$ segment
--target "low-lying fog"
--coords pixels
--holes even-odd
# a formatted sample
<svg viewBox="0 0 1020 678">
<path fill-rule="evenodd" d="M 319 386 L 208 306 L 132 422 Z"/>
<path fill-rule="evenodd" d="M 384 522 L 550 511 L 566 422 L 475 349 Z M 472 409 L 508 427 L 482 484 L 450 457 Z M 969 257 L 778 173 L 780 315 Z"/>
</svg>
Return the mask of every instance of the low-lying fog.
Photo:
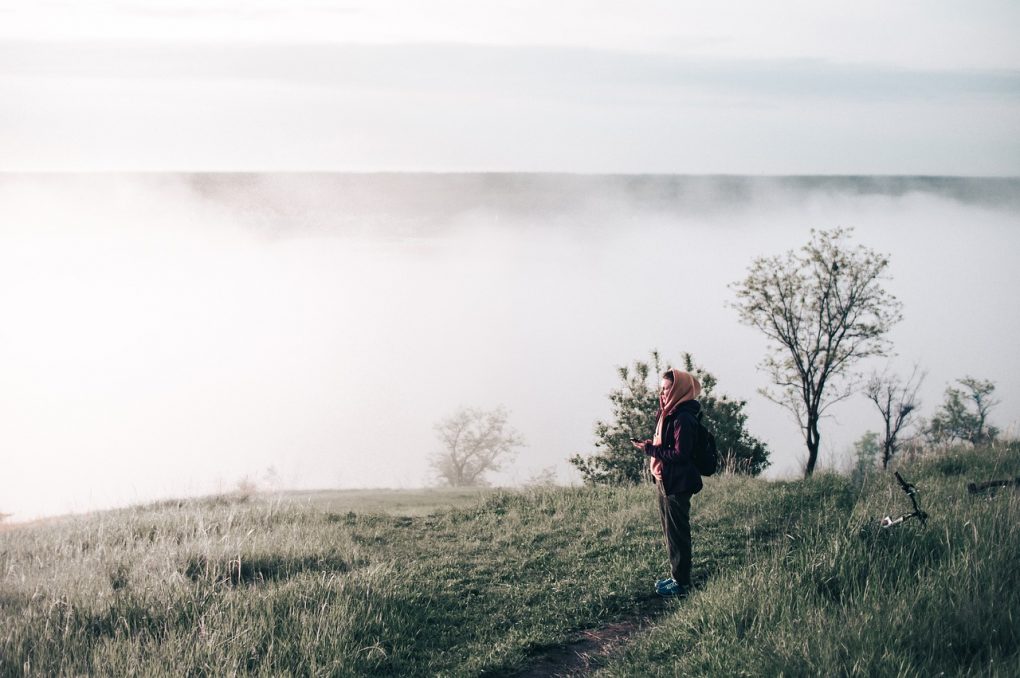
<svg viewBox="0 0 1020 678">
<path fill-rule="evenodd" d="M 738 323 L 729 284 L 742 278 L 752 258 L 801 246 L 812 228 L 853 226 L 858 242 L 891 255 L 889 289 L 904 302 L 904 319 L 892 333 L 900 372 L 918 362 L 930 372 L 922 392 L 925 416 L 938 405 L 947 382 L 966 375 L 995 380 L 1001 402 L 991 419 L 1004 430 L 1016 421 L 1020 396 L 1019 326 L 1013 297 L 1020 289 L 1020 180 L 804 179 L 518 175 L 126 175 L 0 175 L 0 510 L 20 519 L 182 495 L 232 490 L 243 476 L 264 482 L 271 466 L 281 487 L 414 487 L 431 483 L 428 455 L 438 447 L 432 424 L 461 406 L 505 406 L 527 444 L 495 484 L 516 484 L 551 466 L 562 482 L 579 482 L 565 458 L 592 451 L 594 421 L 607 416 L 617 367 L 645 357 L 655 347 L 671 360 L 688 351 L 719 378 L 719 391 L 749 400 L 749 427 L 773 449 L 772 477 L 796 473 L 804 445 L 790 415 L 755 393 L 768 382 L 756 366 L 765 353 L 765 338 Z M 862 433 L 881 424 L 872 405 L 859 396 L 832 409 L 835 417 L 824 421 L 821 464 L 834 463 Z"/>
</svg>

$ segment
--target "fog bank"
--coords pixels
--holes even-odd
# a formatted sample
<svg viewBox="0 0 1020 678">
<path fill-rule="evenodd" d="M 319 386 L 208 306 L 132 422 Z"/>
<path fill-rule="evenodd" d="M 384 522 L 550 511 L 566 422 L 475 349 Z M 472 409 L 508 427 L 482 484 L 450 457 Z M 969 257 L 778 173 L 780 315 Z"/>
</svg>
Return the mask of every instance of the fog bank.
<svg viewBox="0 0 1020 678">
<path fill-rule="evenodd" d="M 811 228 L 853 226 L 858 242 L 891 255 L 889 289 L 904 302 L 904 320 L 893 332 L 898 370 L 918 361 L 930 372 L 922 393 L 925 416 L 937 405 L 947 382 L 967 374 L 996 381 L 1002 402 L 991 418 L 1004 429 L 1016 420 L 1020 395 L 1017 317 L 1002 304 L 1020 284 L 1014 256 L 1020 241 L 1020 180 L 920 177 L 718 177 L 472 174 L 457 175 L 203 174 L 19 175 L 0 175 L 0 403 L 0 510 L 19 518 L 229 489 L 243 476 L 260 477 L 272 466 L 289 487 L 415 487 L 430 482 L 428 455 L 437 448 L 431 425 L 460 406 L 506 406 L 528 445 L 496 483 L 515 484 L 552 465 L 563 482 L 577 481 L 564 459 L 592 449 L 594 421 L 609 414 L 607 394 L 616 385 L 615 369 L 658 348 L 670 360 L 687 351 L 719 378 L 721 392 L 749 399 L 750 428 L 773 448 L 773 476 L 795 473 L 804 446 L 787 413 L 755 394 L 767 379 L 756 367 L 766 351 L 763 338 L 737 322 L 728 285 L 742 277 L 752 259 L 803 245 Z M 838 407 L 822 427 L 822 464 L 880 422 L 869 403 L 858 397 Z"/>
</svg>

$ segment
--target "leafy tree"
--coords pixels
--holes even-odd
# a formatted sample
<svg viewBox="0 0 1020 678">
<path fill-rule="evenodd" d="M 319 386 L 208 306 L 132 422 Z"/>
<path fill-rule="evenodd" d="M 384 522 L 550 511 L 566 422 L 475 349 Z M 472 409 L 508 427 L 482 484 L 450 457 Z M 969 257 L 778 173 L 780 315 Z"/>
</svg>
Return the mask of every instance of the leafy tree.
<svg viewBox="0 0 1020 678">
<path fill-rule="evenodd" d="M 926 427 L 925 435 L 931 443 L 949 443 L 957 440 L 971 443 L 975 445 L 996 440 L 1000 430 L 986 422 L 991 409 L 1001 402 L 993 397 L 995 386 L 993 381 L 981 380 L 968 376 L 957 380 L 963 389 L 948 387 L 945 392 L 945 400 Z"/>
<path fill-rule="evenodd" d="M 653 350 L 650 363 L 635 360 L 632 367 L 618 367 L 617 372 L 622 383 L 620 387 L 610 392 L 609 397 L 612 404 L 611 419 L 607 422 L 597 421 L 595 425 L 595 446 L 598 452 L 586 458 L 577 453 L 568 460 L 579 469 L 586 484 L 610 484 L 615 485 L 639 482 L 650 479 L 647 458 L 635 450 L 630 441 L 630 437 L 645 438 L 655 429 L 658 406 L 659 379 L 665 370 L 658 352 Z"/>
<path fill-rule="evenodd" d="M 508 461 L 516 455 L 516 448 L 524 444 L 523 439 L 518 432 L 508 426 L 508 413 L 502 406 L 491 410 L 463 408 L 437 423 L 434 428 L 443 447 L 432 456 L 431 463 L 440 482 L 453 487 L 488 486 L 485 474 L 491 471 L 498 471 Z"/>
<path fill-rule="evenodd" d="M 910 376 L 905 383 L 898 375 L 887 372 L 873 373 L 865 388 L 865 396 L 875 404 L 883 418 L 884 426 L 884 434 L 882 442 L 882 468 L 888 468 L 889 462 L 899 449 L 901 442 L 901 436 L 920 406 L 918 391 L 925 377 L 925 373 L 919 372 L 916 364 Z"/>
<path fill-rule="evenodd" d="M 717 380 L 711 373 L 694 364 L 691 353 L 684 353 L 683 358 L 685 370 L 697 376 L 702 386 L 702 392 L 699 399 L 703 409 L 703 422 L 713 433 L 724 468 L 733 472 L 756 476 L 770 465 L 768 448 L 764 443 L 750 434 L 746 427 L 747 415 L 744 411 L 748 401 L 731 399 L 727 395 L 715 396 Z"/>
<path fill-rule="evenodd" d="M 734 305 L 742 322 L 759 330 L 770 340 L 769 352 L 762 364 L 777 390 L 761 389 L 761 394 L 792 412 L 801 429 L 809 452 L 804 471 L 806 478 L 815 470 L 821 440 L 819 421 L 828 408 L 853 394 L 857 376 L 853 365 L 863 358 L 886 355 L 890 345 L 885 335 L 901 317 L 901 303 L 881 286 L 889 259 L 863 246 L 851 247 L 849 239 L 853 229 L 838 228 L 827 231 L 811 231 L 811 240 L 797 252 L 790 250 L 786 254 L 753 260 L 746 278 L 734 285 L 737 301 Z"/>
<path fill-rule="evenodd" d="M 650 479 L 647 457 L 635 451 L 630 442 L 630 437 L 649 438 L 654 430 L 659 403 L 658 396 L 659 382 L 665 369 L 658 351 L 652 351 L 650 362 L 635 361 L 631 367 L 617 368 L 623 385 L 609 394 L 612 405 L 612 419 L 607 422 L 597 421 L 595 429 L 597 453 L 586 458 L 577 453 L 568 460 L 578 468 L 586 484 L 617 484 L 636 483 Z M 683 355 L 684 369 L 696 375 L 703 387 L 699 399 L 703 408 L 703 422 L 715 435 L 718 449 L 728 469 L 735 472 L 756 475 L 769 466 L 767 446 L 746 431 L 745 401 L 715 395 L 717 380 L 712 374 L 697 366 L 688 352 Z"/>
</svg>

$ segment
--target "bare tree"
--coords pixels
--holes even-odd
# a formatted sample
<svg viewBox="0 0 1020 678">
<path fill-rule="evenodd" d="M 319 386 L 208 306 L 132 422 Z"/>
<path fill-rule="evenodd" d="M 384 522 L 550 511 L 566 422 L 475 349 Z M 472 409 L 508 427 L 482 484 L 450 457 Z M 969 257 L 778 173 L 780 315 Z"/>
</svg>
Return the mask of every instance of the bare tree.
<svg viewBox="0 0 1020 678">
<path fill-rule="evenodd" d="M 851 370 L 861 358 L 886 355 L 890 346 L 885 334 L 901 317 L 901 303 L 881 286 L 889 259 L 863 246 L 851 248 L 848 242 L 852 229 L 837 228 L 829 231 L 811 231 L 811 240 L 796 253 L 791 250 L 784 255 L 758 258 L 753 262 L 745 279 L 734 285 L 738 301 L 734 304 L 742 322 L 762 331 L 770 341 L 770 351 L 762 363 L 778 390 L 762 389 L 761 394 L 792 412 L 802 431 L 808 451 L 804 477 L 813 474 L 820 445 L 819 420 L 829 406 L 852 395 L 858 375 Z"/>
<path fill-rule="evenodd" d="M 883 417 L 884 427 L 881 456 L 883 469 L 887 469 L 889 462 L 899 449 L 901 442 L 900 436 L 915 416 L 920 405 L 917 394 L 926 374 L 915 365 L 909 378 L 904 383 L 899 375 L 891 373 L 887 370 L 882 373 L 873 373 L 864 390 L 866 397 L 874 403 Z"/>
<path fill-rule="evenodd" d="M 489 484 L 484 476 L 487 472 L 499 470 L 504 463 L 516 455 L 515 448 L 524 445 L 521 435 L 507 425 L 508 414 L 502 406 L 489 411 L 471 408 L 463 408 L 436 424 L 435 429 L 442 446 L 432 457 L 431 463 L 441 483 L 454 487 L 483 486 Z"/>
</svg>

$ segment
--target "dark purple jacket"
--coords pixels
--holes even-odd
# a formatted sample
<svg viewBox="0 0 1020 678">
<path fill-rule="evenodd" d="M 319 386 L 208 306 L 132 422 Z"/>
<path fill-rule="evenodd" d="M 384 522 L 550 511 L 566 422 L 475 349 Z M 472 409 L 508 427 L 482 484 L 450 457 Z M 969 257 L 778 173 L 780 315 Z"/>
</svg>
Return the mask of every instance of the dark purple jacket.
<svg viewBox="0 0 1020 678">
<path fill-rule="evenodd" d="M 667 495 L 682 494 L 695 494 L 704 488 L 700 473 L 694 465 L 691 457 L 696 429 L 697 416 L 702 408 L 697 400 L 691 400 L 680 404 L 671 415 L 667 416 L 663 424 L 662 444 L 657 446 L 649 442 L 645 442 L 645 454 L 662 460 L 662 482 L 663 490 Z"/>
</svg>

